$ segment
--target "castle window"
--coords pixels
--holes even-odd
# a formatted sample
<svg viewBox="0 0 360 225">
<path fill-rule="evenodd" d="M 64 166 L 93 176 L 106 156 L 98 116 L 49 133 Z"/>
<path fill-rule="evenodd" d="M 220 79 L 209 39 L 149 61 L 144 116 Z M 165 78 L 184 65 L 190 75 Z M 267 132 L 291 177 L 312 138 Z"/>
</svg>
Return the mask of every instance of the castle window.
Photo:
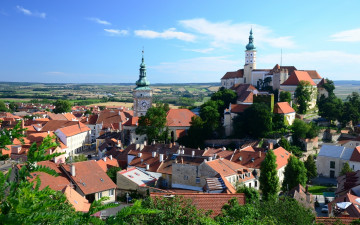
<svg viewBox="0 0 360 225">
<path fill-rule="evenodd" d="M 252 56 L 252 53 L 249 55 Z"/>
</svg>

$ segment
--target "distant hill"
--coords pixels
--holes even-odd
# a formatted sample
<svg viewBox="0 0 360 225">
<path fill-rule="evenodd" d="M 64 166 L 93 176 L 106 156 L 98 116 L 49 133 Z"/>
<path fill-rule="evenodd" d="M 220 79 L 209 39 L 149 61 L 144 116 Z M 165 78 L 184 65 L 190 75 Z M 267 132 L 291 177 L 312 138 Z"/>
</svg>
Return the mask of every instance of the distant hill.
<svg viewBox="0 0 360 225">
<path fill-rule="evenodd" d="M 334 84 L 337 86 L 342 85 L 351 85 L 360 86 L 360 81 L 358 80 L 334 80 Z"/>
</svg>

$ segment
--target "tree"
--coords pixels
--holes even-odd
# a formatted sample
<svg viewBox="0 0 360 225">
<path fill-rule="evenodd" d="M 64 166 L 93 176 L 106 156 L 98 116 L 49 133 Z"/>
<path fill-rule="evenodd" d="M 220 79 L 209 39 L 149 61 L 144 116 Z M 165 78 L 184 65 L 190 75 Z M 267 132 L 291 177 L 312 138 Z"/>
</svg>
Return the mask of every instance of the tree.
<svg viewBox="0 0 360 225">
<path fill-rule="evenodd" d="M 259 192 L 254 188 L 248 187 L 244 185 L 240 185 L 237 189 L 237 193 L 244 193 L 245 195 L 246 202 L 251 204 L 259 201 L 260 197 Z"/>
<path fill-rule="evenodd" d="M 291 198 L 287 197 L 283 197 L 276 202 L 270 201 L 259 201 L 254 204 L 250 204 L 240 205 L 236 199 L 231 199 L 228 204 L 225 204 L 222 209 L 222 213 L 214 219 L 219 224 L 247 224 L 262 225 L 289 224 L 298 224 L 304 225 L 313 224 L 315 219 L 313 212 L 309 209 L 304 207 L 295 200 Z"/>
<path fill-rule="evenodd" d="M 283 91 L 281 92 L 280 93 L 280 102 L 288 102 L 290 104 L 292 100 L 291 95 L 291 93 L 287 91 Z"/>
<path fill-rule="evenodd" d="M 316 163 L 315 163 L 313 155 L 309 155 L 307 159 L 304 164 L 307 171 L 307 177 L 308 181 L 316 177 L 317 177 L 317 172 Z"/>
<path fill-rule="evenodd" d="M 209 106 L 204 106 L 206 107 L 202 107 L 200 111 L 200 116 L 204 122 L 204 125 L 212 130 L 214 130 L 219 127 L 220 114 L 216 108 Z"/>
<path fill-rule="evenodd" d="M 218 91 L 212 94 L 211 99 L 211 100 L 216 101 L 221 100 L 223 103 L 223 105 L 221 109 L 222 111 L 220 112 L 223 112 L 224 109 L 228 107 L 230 103 L 236 103 L 237 97 L 237 96 L 236 92 L 230 89 L 227 89 L 223 87 L 221 87 Z"/>
<path fill-rule="evenodd" d="M 353 171 L 350 167 L 349 163 L 347 161 L 343 166 L 343 167 L 340 173 L 340 177 L 341 175 L 345 175 L 346 173 L 353 172 Z"/>
<path fill-rule="evenodd" d="M 181 137 L 177 140 L 180 145 L 183 145 L 192 148 L 204 147 L 204 140 L 211 135 L 211 130 L 204 128 L 204 121 L 199 116 L 195 116 L 191 118 L 190 127 L 187 133 L 188 134 L 182 137 Z"/>
<path fill-rule="evenodd" d="M 307 123 L 299 119 L 295 119 L 291 128 L 292 128 L 293 134 L 293 139 L 294 141 L 299 139 L 302 138 L 306 138 L 306 134 L 307 134 L 310 128 Z"/>
<path fill-rule="evenodd" d="M 166 113 L 165 109 L 163 105 L 157 105 L 157 106 L 149 108 L 145 116 L 141 116 L 139 119 L 138 126 L 136 129 L 136 134 L 141 135 L 146 135 L 149 142 L 152 142 L 153 140 L 160 141 L 168 141 L 168 131 L 164 128 L 166 128 Z"/>
<path fill-rule="evenodd" d="M 69 163 L 74 162 L 78 162 L 87 161 L 88 159 L 85 155 L 81 154 L 80 154 L 76 156 L 71 156 L 66 159 L 66 162 Z"/>
<path fill-rule="evenodd" d="M 266 104 L 262 103 L 255 103 L 245 110 L 243 115 L 244 117 L 244 128 L 246 128 L 246 133 L 251 136 L 256 138 L 261 137 L 265 137 L 267 133 L 271 131 L 272 129 L 272 113 L 271 113 L 269 108 Z"/>
<path fill-rule="evenodd" d="M 334 82 L 331 80 L 326 78 L 326 82 L 322 85 L 328 93 L 329 97 L 334 96 L 334 92 L 335 88 Z"/>
<path fill-rule="evenodd" d="M 2 101 L 0 101 L 0 112 L 8 112 L 9 110 L 6 106 L 4 102 Z"/>
<path fill-rule="evenodd" d="M 71 102 L 70 102 L 66 100 L 62 100 L 61 99 L 57 100 L 54 104 L 55 108 L 53 111 L 55 113 L 62 113 L 71 112 L 71 108 L 72 106 Z"/>
<path fill-rule="evenodd" d="M 18 105 L 16 103 L 12 102 L 10 103 L 9 104 L 9 109 L 13 112 L 17 112 L 18 110 Z"/>
<path fill-rule="evenodd" d="M 290 190 L 300 184 L 303 186 L 306 184 L 307 178 L 307 172 L 303 162 L 301 161 L 296 157 L 292 155 L 291 155 L 289 159 L 288 158 L 288 163 L 285 168 L 284 175 L 284 180 L 282 184 L 282 189 L 284 192 Z"/>
<path fill-rule="evenodd" d="M 318 105 L 319 109 L 319 115 L 324 118 L 330 121 L 333 121 L 340 120 L 340 119 L 342 115 L 343 108 L 343 104 L 342 100 L 338 98 L 334 95 L 332 95 L 327 98 L 323 97 L 324 96 L 320 97 L 320 100 Z"/>
<path fill-rule="evenodd" d="M 111 178 L 114 183 L 116 183 L 117 179 L 117 172 L 123 170 L 119 167 L 114 167 L 116 166 L 109 168 L 107 172 L 106 172 L 109 177 Z"/>
<path fill-rule="evenodd" d="M 260 167 L 260 175 L 259 179 L 260 183 L 260 190 L 262 191 L 262 195 L 264 200 L 275 200 L 277 196 L 279 189 L 279 178 L 277 174 L 277 171 L 276 156 L 272 150 L 269 150 L 267 153 L 265 158 Z"/>
<path fill-rule="evenodd" d="M 345 125 L 349 122 L 352 121 L 352 124 L 355 125 L 359 123 L 360 119 L 360 110 L 359 112 L 360 104 L 360 97 L 359 93 L 355 92 L 352 93 L 352 94 L 348 96 L 345 103 L 344 104 L 343 111 L 341 119 L 342 124 Z"/>
<path fill-rule="evenodd" d="M 294 94 L 296 99 L 296 103 L 298 104 L 298 113 L 303 114 L 307 112 L 309 103 L 311 101 L 313 92 L 313 88 L 311 85 L 308 81 L 300 81 L 300 82 L 296 89 Z"/>
</svg>

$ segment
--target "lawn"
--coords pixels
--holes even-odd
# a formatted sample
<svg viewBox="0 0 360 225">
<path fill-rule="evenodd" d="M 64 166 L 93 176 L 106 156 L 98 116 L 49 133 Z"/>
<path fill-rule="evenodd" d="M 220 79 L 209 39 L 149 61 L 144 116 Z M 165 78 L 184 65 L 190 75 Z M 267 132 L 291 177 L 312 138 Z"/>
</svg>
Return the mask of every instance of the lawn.
<svg viewBox="0 0 360 225">
<path fill-rule="evenodd" d="M 315 186 L 310 186 L 308 187 L 308 191 L 314 195 L 323 195 L 323 192 L 330 192 L 334 191 L 334 187 L 320 186 L 319 186 L 313 185 Z"/>
</svg>

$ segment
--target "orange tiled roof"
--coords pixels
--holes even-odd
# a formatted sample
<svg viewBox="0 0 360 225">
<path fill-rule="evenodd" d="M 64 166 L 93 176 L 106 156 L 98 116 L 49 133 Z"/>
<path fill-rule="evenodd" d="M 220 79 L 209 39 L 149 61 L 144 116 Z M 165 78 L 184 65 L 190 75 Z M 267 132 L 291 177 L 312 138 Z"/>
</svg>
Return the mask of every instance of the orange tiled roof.
<svg viewBox="0 0 360 225">
<path fill-rule="evenodd" d="M 240 70 L 232 72 L 228 72 L 220 79 L 225 79 L 238 78 L 242 78 L 244 74 L 244 70 L 242 69 L 240 69 Z"/>
<path fill-rule="evenodd" d="M 232 162 L 239 164 L 245 167 L 255 169 L 259 169 L 261 164 L 265 158 L 266 153 L 261 151 L 252 151 L 253 149 L 252 147 L 251 149 L 247 147 L 248 148 L 246 148 L 242 150 L 236 150 L 233 155 L 231 159 Z"/>
<path fill-rule="evenodd" d="M 242 169 L 245 168 L 241 165 L 237 164 L 225 159 L 216 159 L 205 163 L 209 166 L 214 170 L 221 175 L 225 177 L 237 174 L 237 171 Z"/>
<path fill-rule="evenodd" d="M 166 116 L 167 122 L 167 124 L 166 125 L 170 127 L 179 127 L 177 126 L 184 127 L 190 127 L 191 118 L 195 116 L 195 115 L 193 112 L 188 109 L 170 109 L 167 113 L 167 118 Z"/>
<path fill-rule="evenodd" d="M 357 146 L 354 150 L 351 156 L 350 161 L 360 162 L 360 146 Z"/>
<path fill-rule="evenodd" d="M 274 150 L 273 151 L 276 156 L 277 170 L 278 170 L 283 167 L 286 166 L 291 155 L 291 153 L 284 149 L 285 148 L 279 147 Z"/>
<path fill-rule="evenodd" d="M 82 196 L 72 188 L 69 186 L 67 186 L 64 191 L 64 193 L 68 200 L 70 204 L 72 204 L 75 209 L 75 211 L 86 212 L 88 212 L 91 204 L 90 204 L 88 200 Z"/>
<path fill-rule="evenodd" d="M 128 118 L 130 119 L 124 123 L 124 126 L 137 126 L 138 125 L 138 121 L 139 117 L 130 117 L 132 118 Z"/>
<path fill-rule="evenodd" d="M 244 110 L 248 108 L 252 105 L 235 104 L 231 104 L 231 113 L 240 113 L 246 111 Z"/>
<path fill-rule="evenodd" d="M 301 82 L 299 81 L 308 81 L 311 85 L 316 86 L 316 85 L 308 73 L 304 71 L 293 71 L 293 72 L 285 82 L 280 85 L 297 85 Z"/>
<path fill-rule="evenodd" d="M 113 158 L 111 161 L 110 157 L 105 157 L 106 159 L 106 161 L 104 161 L 104 158 L 97 161 L 96 161 L 100 167 L 101 167 L 104 172 L 107 172 L 108 169 L 112 167 L 119 167 L 119 163 L 118 163 L 117 159 Z"/>
<path fill-rule="evenodd" d="M 302 70 L 306 72 L 307 72 L 312 79 L 321 79 L 322 78 L 318 73 L 316 70 Z"/>
<path fill-rule="evenodd" d="M 89 128 L 85 125 L 80 122 L 78 122 L 78 124 L 61 128 L 59 130 L 68 137 L 76 135 L 80 133 L 87 132 L 85 131 L 90 131 L 90 128 Z"/>
<path fill-rule="evenodd" d="M 235 198 L 237 199 L 240 205 L 244 205 L 245 203 L 245 196 L 243 193 L 235 194 L 228 194 L 222 193 L 218 194 L 210 193 L 177 193 L 174 195 L 182 196 L 186 199 L 190 199 L 192 200 L 192 204 L 196 206 L 197 209 L 200 209 L 205 211 L 206 212 L 210 210 L 212 210 L 211 217 L 214 217 L 220 214 L 222 208 L 230 199 Z M 150 193 L 150 197 L 154 199 L 169 196 L 169 194 L 157 193 Z M 170 194 L 173 195 L 175 194 Z"/>
<path fill-rule="evenodd" d="M 75 167 L 75 176 L 72 176 L 70 170 L 70 165 L 60 165 L 66 172 L 72 180 L 79 188 L 82 192 L 86 195 L 116 188 L 116 185 L 108 176 L 96 162 L 92 160 L 87 161 L 72 163 Z"/>
<path fill-rule="evenodd" d="M 274 113 L 282 114 L 286 114 L 295 112 L 295 111 L 290 105 L 288 102 L 280 102 L 276 103 L 276 104 L 274 108 Z"/>
<path fill-rule="evenodd" d="M 61 128 L 78 124 L 78 121 L 55 120 L 51 120 L 47 122 L 42 126 L 41 131 L 55 131 L 60 128 Z"/>
</svg>

